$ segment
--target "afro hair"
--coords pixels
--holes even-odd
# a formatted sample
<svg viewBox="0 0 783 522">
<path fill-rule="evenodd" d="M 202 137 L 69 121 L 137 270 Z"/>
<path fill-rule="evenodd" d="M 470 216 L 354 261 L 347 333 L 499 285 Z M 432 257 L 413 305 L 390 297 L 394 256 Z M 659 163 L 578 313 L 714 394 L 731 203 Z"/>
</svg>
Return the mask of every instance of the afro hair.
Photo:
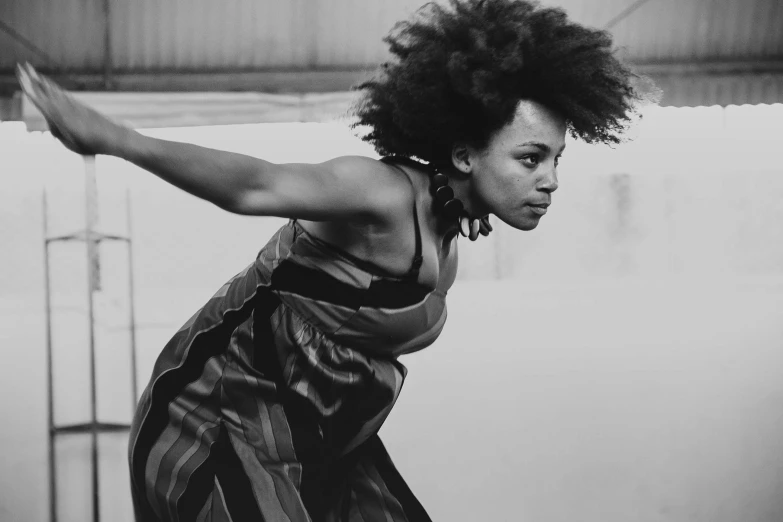
<svg viewBox="0 0 783 522">
<path fill-rule="evenodd" d="M 412 20 L 398 23 L 384 40 L 390 46 L 391 60 L 383 64 L 376 77 L 354 87 L 362 93 L 352 111 L 358 117 L 352 127 L 366 130 L 362 139 L 372 144 L 379 154 L 417 158 L 437 165 L 450 163 L 451 151 L 455 142 L 484 147 L 495 132 L 512 121 L 518 102 L 523 99 L 534 100 L 561 114 L 566 120 L 571 135 L 587 142 L 616 143 L 635 112 L 634 105 L 641 97 L 632 84 L 635 75 L 614 56 L 610 33 L 587 28 L 570 21 L 562 9 L 544 8 L 533 2 L 518 0 L 449 0 L 450 6 L 429 3 L 419 9 Z"/>
</svg>

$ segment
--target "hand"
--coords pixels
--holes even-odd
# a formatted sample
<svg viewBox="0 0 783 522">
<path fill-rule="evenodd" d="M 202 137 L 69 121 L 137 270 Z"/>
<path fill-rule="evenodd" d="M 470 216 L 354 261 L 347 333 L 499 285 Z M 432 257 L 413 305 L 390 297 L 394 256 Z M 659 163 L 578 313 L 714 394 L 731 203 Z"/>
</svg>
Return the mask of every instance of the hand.
<svg viewBox="0 0 783 522">
<path fill-rule="evenodd" d="M 38 74 L 31 65 L 17 65 L 17 76 L 23 91 L 43 115 L 53 135 L 72 151 L 84 155 L 107 154 L 126 138 L 129 129 L 113 121 L 79 101 L 50 80 Z"/>
</svg>

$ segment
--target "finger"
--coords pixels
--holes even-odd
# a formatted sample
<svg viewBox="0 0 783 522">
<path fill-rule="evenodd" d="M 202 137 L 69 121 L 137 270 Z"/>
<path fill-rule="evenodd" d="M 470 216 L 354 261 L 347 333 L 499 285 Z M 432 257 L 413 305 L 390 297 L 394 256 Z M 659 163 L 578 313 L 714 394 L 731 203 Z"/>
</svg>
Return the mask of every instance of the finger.
<svg viewBox="0 0 783 522">
<path fill-rule="evenodd" d="M 33 74 L 33 70 L 29 63 L 25 62 L 22 66 L 22 71 L 23 71 L 29 85 L 35 87 L 36 84 L 34 75 Z"/>
<path fill-rule="evenodd" d="M 32 101 L 37 102 L 37 107 L 45 101 L 45 96 L 39 85 L 30 74 L 29 69 L 22 67 L 20 70 L 20 82 L 26 94 L 30 97 Z"/>
<path fill-rule="evenodd" d="M 48 97 L 51 97 L 53 93 L 53 89 L 51 88 L 50 84 L 43 76 L 38 74 L 38 73 L 32 66 L 27 64 L 28 74 L 31 79 L 31 83 L 36 87 L 39 92 Z"/>
<path fill-rule="evenodd" d="M 15 73 L 20 86 L 22 86 L 23 81 L 23 77 L 25 73 L 23 69 L 21 64 L 17 63 L 15 69 Z"/>
<path fill-rule="evenodd" d="M 33 84 L 28 74 L 22 70 L 19 74 L 19 81 L 24 93 L 38 110 L 45 116 L 47 115 L 46 101 L 38 90 Z"/>
<path fill-rule="evenodd" d="M 479 230 L 480 234 L 484 236 L 488 236 L 490 232 L 490 231 L 483 220 L 480 220 Z"/>
<path fill-rule="evenodd" d="M 25 62 L 25 68 L 27 73 L 30 77 L 30 78 L 36 82 L 40 82 L 41 78 L 37 71 L 29 62 Z"/>
<path fill-rule="evenodd" d="M 17 68 L 17 77 L 24 93 L 30 97 L 34 97 L 35 95 L 31 80 L 29 76 L 23 67 L 18 65 Z"/>
<path fill-rule="evenodd" d="M 55 112 L 52 107 L 50 99 L 40 92 L 40 91 L 33 83 L 26 71 L 20 74 L 20 83 L 23 91 L 28 97 L 34 106 L 38 109 L 50 128 L 53 126 L 53 121 L 56 116 Z"/>
<path fill-rule="evenodd" d="M 43 75 L 38 73 L 32 66 L 29 66 L 30 74 L 35 84 L 45 93 L 50 96 L 56 95 L 62 89 L 47 77 Z"/>
<path fill-rule="evenodd" d="M 43 75 L 39 74 L 29 63 L 26 63 L 25 71 L 30 85 L 33 89 L 36 105 L 43 114 L 51 127 L 53 123 L 58 126 L 62 119 L 60 115 L 64 102 L 70 102 L 62 89 L 53 82 Z"/>
<path fill-rule="evenodd" d="M 56 116 L 55 112 L 51 106 L 50 100 L 46 97 L 41 95 L 40 91 L 34 86 L 31 79 L 25 70 L 20 68 L 19 75 L 19 80 L 23 91 L 28 97 L 32 103 L 40 112 L 53 135 L 62 141 L 66 141 L 59 129 L 55 135 L 55 131 L 58 127 L 56 121 Z"/>
<path fill-rule="evenodd" d="M 80 103 L 64 89 L 48 77 L 38 72 L 28 64 L 31 74 L 33 78 L 33 82 L 45 96 L 45 100 L 47 100 L 56 107 L 64 107 L 62 104 L 80 105 Z"/>
<path fill-rule="evenodd" d="M 28 73 L 33 79 L 38 80 L 39 78 L 37 71 L 29 62 L 25 62 L 26 69 Z"/>
</svg>

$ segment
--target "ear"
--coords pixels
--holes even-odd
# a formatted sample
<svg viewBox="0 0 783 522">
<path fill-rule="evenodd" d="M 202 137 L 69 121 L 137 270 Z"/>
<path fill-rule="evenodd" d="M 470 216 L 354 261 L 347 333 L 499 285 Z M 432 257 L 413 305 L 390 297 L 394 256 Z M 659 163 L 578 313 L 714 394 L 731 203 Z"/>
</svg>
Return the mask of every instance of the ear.
<svg viewBox="0 0 783 522">
<path fill-rule="evenodd" d="M 455 171 L 454 176 L 461 178 L 466 178 L 471 175 L 473 167 L 470 148 L 466 144 L 458 143 L 453 146 L 451 155 L 452 163 Z"/>
</svg>

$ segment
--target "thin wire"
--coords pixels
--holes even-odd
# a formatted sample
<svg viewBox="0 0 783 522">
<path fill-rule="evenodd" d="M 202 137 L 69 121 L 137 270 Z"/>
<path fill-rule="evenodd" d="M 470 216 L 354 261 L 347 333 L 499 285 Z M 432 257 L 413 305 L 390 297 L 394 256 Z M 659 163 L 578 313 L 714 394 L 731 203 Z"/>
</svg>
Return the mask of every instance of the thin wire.
<svg viewBox="0 0 783 522">
<path fill-rule="evenodd" d="M 48 54 L 18 32 L 0 19 L 0 31 L 4 32 L 32 53 L 43 59 L 46 64 L 51 67 L 53 71 L 56 71 L 59 83 L 64 79 L 71 82 L 75 86 L 83 87 L 83 83 L 69 74 L 57 71 L 58 67 L 57 61 Z"/>
<path fill-rule="evenodd" d="M 621 21 L 629 16 L 649 0 L 638 0 L 626 8 L 610 20 L 604 25 L 604 29 L 606 30 L 610 29 Z"/>
<path fill-rule="evenodd" d="M 34 53 L 45 60 L 48 65 L 55 66 L 57 65 L 56 61 L 49 55 L 11 27 L 11 26 L 0 20 L 0 30 L 8 34 L 12 38 Z"/>
</svg>

